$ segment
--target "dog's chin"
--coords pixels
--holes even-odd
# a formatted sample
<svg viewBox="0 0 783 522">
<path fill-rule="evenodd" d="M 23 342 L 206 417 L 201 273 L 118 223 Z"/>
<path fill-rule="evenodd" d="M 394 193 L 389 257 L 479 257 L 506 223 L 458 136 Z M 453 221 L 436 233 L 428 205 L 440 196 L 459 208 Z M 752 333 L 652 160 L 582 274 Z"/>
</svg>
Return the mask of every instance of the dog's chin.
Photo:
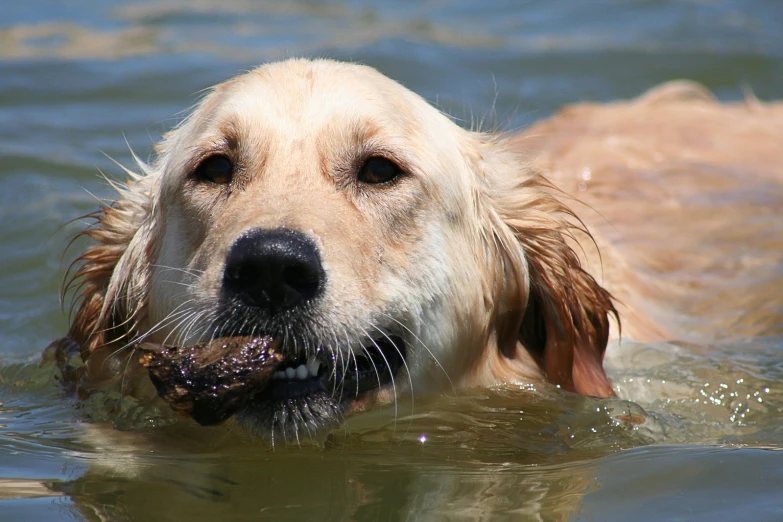
<svg viewBox="0 0 783 522">
<path fill-rule="evenodd" d="M 246 401 L 235 417 L 236 422 L 247 431 L 272 441 L 300 441 L 304 439 L 317 439 L 340 424 L 348 414 L 355 410 L 367 408 L 378 394 L 392 387 L 397 374 L 404 365 L 406 351 L 404 342 L 400 337 L 391 335 L 373 341 L 371 346 L 365 348 L 364 353 L 353 353 L 349 356 L 320 350 L 308 355 L 288 356 L 276 369 L 269 385 Z"/>
</svg>

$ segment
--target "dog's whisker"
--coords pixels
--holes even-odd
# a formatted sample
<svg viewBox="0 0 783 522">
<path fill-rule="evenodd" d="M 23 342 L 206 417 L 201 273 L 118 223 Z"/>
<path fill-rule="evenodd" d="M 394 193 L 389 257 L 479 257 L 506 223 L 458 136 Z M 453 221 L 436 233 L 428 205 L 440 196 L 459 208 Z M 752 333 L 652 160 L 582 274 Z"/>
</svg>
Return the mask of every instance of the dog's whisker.
<svg viewBox="0 0 783 522">
<path fill-rule="evenodd" d="M 111 359 L 118 356 L 122 352 L 126 350 L 127 348 L 132 347 L 143 341 L 147 336 L 155 332 L 147 331 L 149 332 L 136 337 L 127 343 L 124 344 L 117 349 L 108 354 L 102 365 L 109 361 Z M 160 321 L 158 325 L 166 321 L 173 322 L 177 316 L 188 312 L 185 310 L 177 312 L 175 308 L 175 311 L 171 312 L 167 317 Z M 180 306 L 183 306 L 187 303 L 184 303 Z M 165 325 L 161 327 L 167 326 Z"/>
<path fill-rule="evenodd" d="M 149 266 L 156 268 L 160 268 L 164 270 L 178 271 L 190 276 L 196 276 L 204 274 L 206 272 L 203 270 L 192 268 L 182 268 L 159 264 L 152 264 Z"/>
<path fill-rule="evenodd" d="M 340 346 L 340 342 L 336 332 L 332 330 L 332 336 L 334 339 L 334 344 L 328 347 L 329 357 L 335 362 L 329 368 L 329 379 L 332 383 L 332 388 L 330 392 L 333 399 L 336 395 L 337 391 L 337 352 Z"/>
<path fill-rule="evenodd" d="M 183 336 L 186 339 L 204 340 L 207 336 L 207 333 L 210 329 L 210 319 L 209 321 L 210 312 L 205 309 L 200 311 L 200 315 L 198 319 L 194 321 L 192 326 L 193 332 L 189 332 Z"/>
<path fill-rule="evenodd" d="M 389 336 L 386 331 L 373 324 L 369 324 L 384 336 L 397 352 L 404 367 L 407 377 L 410 392 L 411 402 L 411 412 L 415 409 L 414 387 L 411 372 L 403 353 Z M 394 393 L 395 407 L 395 431 L 396 429 L 396 423 L 398 415 L 398 395 L 395 382 L 394 375 L 391 374 L 391 365 L 383 351 L 378 348 L 379 353 L 389 369 Z"/>
<path fill-rule="evenodd" d="M 294 421 L 290 423 L 292 425 L 297 446 L 297 447 L 301 448 L 301 443 L 300 439 L 299 430 L 300 422 L 298 418 L 299 414 L 298 410 L 290 411 L 290 415 L 294 418 Z"/>
<path fill-rule="evenodd" d="M 455 388 L 453 381 L 446 370 L 430 348 L 407 326 L 401 321 L 386 313 L 379 312 L 384 316 L 395 322 L 397 324 L 410 334 L 416 341 L 419 346 L 420 346 L 426 351 L 442 372 L 448 381 L 453 392 Z"/>
<path fill-rule="evenodd" d="M 341 379 L 338 384 L 339 388 L 339 400 L 342 400 L 343 394 L 345 390 L 345 375 L 347 374 L 350 363 L 350 354 L 352 354 L 352 348 L 348 342 L 349 336 L 345 327 L 343 327 L 343 338 L 345 341 L 346 350 L 344 350 L 340 347 L 337 348 L 337 354 L 341 362 Z"/>
<path fill-rule="evenodd" d="M 352 356 L 353 360 L 353 366 L 354 370 L 357 375 L 359 374 L 359 370 L 358 361 L 355 348 L 349 346 L 348 357 L 348 365 Z M 360 385 L 359 379 L 357 377 L 356 382 L 356 386 L 355 395 L 357 396 L 359 395 Z"/>
<path fill-rule="evenodd" d="M 413 383 L 411 374 L 410 369 L 407 364 L 405 358 L 404 354 L 392 339 L 391 339 L 386 331 L 373 324 L 369 324 L 385 337 L 398 354 L 402 363 L 405 368 L 411 392 L 411 396 L 413 397 Z M 384 359 L 388 366 L 390 366 L 385 356 L 382 352 L 381 355 Z"/>
<path fill-rule="evenodd" d="M 119 330 L 122 332 L 115 338 L 107 342 L 107 344 L 112 344 L 127 336 L 127 332 L 133 330 L 136 319 L 141 312 L 139 309 L 134 309 L 122 322 L 115 324 L 103 329 L 97 330 L 98 333 L 107 333 L 115 330 Z"/>
<path fill-rule="evenodd" d="M 175 341 L 171 344 L 179 344 L 179 333 L 183 325 L 187 323 L 191 318 L 199 313 L 198 309 L 194 308 L 190 308 L 183 313 L 178 315 L 175 320 L 170 321 L 160 329 L 167 328 L 169 331 L 161 344 L 167 344 L 170 337 L 174 336 Z"/>
<path fill-rule="evenodd" d="M 397 390 L 396 385 L 392 371 L 392 366 L 384 354 L 383 351 L 374 339 L 369 334 L 365 329 L 360 327 L 364 334 L 368 337 L 380 356 L 382 357 L 388 369 L 391 380 L 391 384 L 393 392 L 394 406 L 394 431 L 396 434 L 396 430 L 398 415 L 398 409 Z M 371 357 L 368 358 L 372 365 L 375 372 L 379 387 L 381 386 L 381 377 L 375 364 Z M 385 335 L 383 331 L 372 323 L 367 324 Z M 390 343 L 394 345 L 393 341 L 386 336 Z"/>
<path fill-rule="evenodd" d="M 372 337 L 364 327 L 359 327 L 363 335 L 366 337 L 376 350 L 380 353 L 380 348 Z M 379 387 L 381 386 L 381 377 L 374 362 L 371 357 L 367 357 L 370 363 L 373 367 Z M 369 346 L 364 346 L 363 348 L 365 352 L 368 352 Z M 358 393 L 358 380 L 357 382 L 357 395 Z M 354 360 L 356 363 L 356 358 L 354 355 Z M 372 326 L 374 326 L 370 323 L 367 323 Z M 358 371 L 358 365 L 357 367 L 357 373 Z M 380 355 L 383 357 L 383 354 Z"/>
<path fill-rule="evenodd" d="M 163 280 L 162 283 L 163 283 L 182 286 L 190 290 L 198 289 L 197 288 L 197 287 L 194 283 L 190 283 L 172 280 Z"/>
<path fill-rule="evenodd" d="M 279 417 L 277 412 L 274 412 L 272 419 L 272 421 L 269 425 L 269 438 L 272 450 L 274 450 L 275 446 L 275 428 L 278 424 L 278 419 Z"/>
<path fill-rule="evenodd" d="M 173 338 L 175 341 L 171 344 L 179 345 L 181 340 L 181 332 L 182 326 L 190 322 L 193 318 L 198 316 L 202 311 L 196 310 L 191 310 L 191 312 L 180 319 L 176 325 L 172 328 L 163 340 L 161 344 L 165 345 L 168 344 L 169 339 Z"/>
<path fill-rule="evenodd" d="M 197 329 L 198 329 L 203 317 L 206 312 L 202 310 L 196 312 L 184 325 L 184 328 L 181 329 L 176 341 L 174 345 L 182 345 L 191 344 L 190 340 L 193 336 L 192 332 Z M 196 336 L 197 339 L 200 336 Z"/>
<path fill-rule="evenodd" d="M 121 397 L 125 397 L 125 387 L 126 377 L 128 373 L 129 368 L 135 352 L 136 348 L 134 347 L 131 351 L 126 361 L 123 369 L 121 381 L 120 386 L 120 391 L 119 393 Z M 123 401 L 120 401 L 120 410 L 123 406 Z"/>
<path fill-rule="evenodd" d="M 194 312 L 192 308 L 186 308 L 186 309 L 170 313 L 153 327 L 147 330 L 146 332 L 135 337 L 121 348 L 122 349 L 142 343 L 148 338 L 159 331 L 164 329 L 182 320 L 182 318 Z"/>
<path fill-rule="evenodd" d="M 332 331 L 334 342 L 328 349 L 329 356 L 336 362 L 330 366 L 330 379 L 333 383 L 332 385 L 331 396 L 334 397 L 336 393 L 336 385 L 335 380 L 337 369 L 336 365 L 337 351 L 340 345 L 338 337 L 336 332 Z"/>
<path fill-rule="evenodd" d="M 151 327 L 144 333 L 138 335 L 129 341 L 129 343 L 122 348 L 135 344 L 138 344 L 144 341 L 147 337 L 168 326 L 173 318 L 184 313 L 188 313 L 191 309 L 185 308 L 196 300 L 194 299 L 189 299 L 179 304 L 157 323 Z"/>
<path fill-rule="evenodd" d="M 216 339 L 219 332 L 220 325 L 221 319 L 222 321 L 221 313 L 208 312 L 208 316 L 212 316 L 207 326 L 206 331 L 210 332 L 208 337 L 211 342 Z"/>
</svg>

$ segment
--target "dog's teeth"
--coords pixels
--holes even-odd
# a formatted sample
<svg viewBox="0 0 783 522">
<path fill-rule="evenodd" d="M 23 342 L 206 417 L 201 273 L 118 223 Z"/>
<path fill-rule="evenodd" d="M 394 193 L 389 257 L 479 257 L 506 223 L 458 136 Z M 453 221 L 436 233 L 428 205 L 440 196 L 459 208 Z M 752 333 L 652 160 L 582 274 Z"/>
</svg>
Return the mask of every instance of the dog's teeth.
<svg viewBox="0 0 783 522">
<path fill-rule="evenodd" d="M 314 358 L 310 358 L 307 362 L 307 368 L 309 375 L 314 377 L 318 375 L 318 372 L 320 368 L 320 361 Z"/>
<path fill-rule="evenodd" d="M 274 380 L 289 379 L 289 380 L 294 379 L 304 380 L 308 378 L 308 376 L 316 376 L 320 367 L 320 362 L 313 359 L 309 359 L 306 364 L 301 364 L 297 367 L 288 367 L 283 370 L 280 370 L 273 373 L 272 377 Z"/>
</svg>

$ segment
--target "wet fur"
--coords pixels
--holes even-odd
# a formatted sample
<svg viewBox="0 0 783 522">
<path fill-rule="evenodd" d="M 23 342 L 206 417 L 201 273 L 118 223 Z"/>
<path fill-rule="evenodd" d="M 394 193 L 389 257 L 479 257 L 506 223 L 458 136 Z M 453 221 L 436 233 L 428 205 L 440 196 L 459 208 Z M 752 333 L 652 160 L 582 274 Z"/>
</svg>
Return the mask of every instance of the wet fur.
<svg viewBox="0 0 783 522">
<path fill-rule="evenodd" d="M 329 294 L 329 307 L 318 311 L 327 328 L 293 336 L 304 349 L 321 337 L 344 335 L 355 340 L 363 335 L 352 330 L 369 327 L 351 317 L 352 299 L 362 302 L 369 322 L 392 314 L 403 325 L 411 352 L 405 374 L 398 377 L 395 390 L 382 390 L 378 398 L 388 401 L 408 386 L 415 392 L 513 382 L 550 382 L 572 392 L 603 397 L 614 394 L 601 366 L 612 318 L 618 319 L 611 295 L 582 267 L 577 251 L 592 238 L 566 204 L 567 197 L 531 168 L 510 137 L 463 130 L 415 95 L 368 67 L 327 61 L 293 60 L 261 67 L 215 88 L 186 120 L 157 146 L 157 158 L 150 166 L 138 160 L 139 174 L 130 173 L 127 185 L 120 187 L 118 200 L 93 214 L 94 224 L 82 233 L 95 242 L 77 261 L 70 285 L 79 291 L 69 336 L 80 345 L 87 380 L 104 379 L 121 372 L 132 343 L 141 339 L 186 342 L 215 333 L 215 317 L 211 313 L 222 261 L 219 257 L 243 227 L 289 227 L 316 234 L 332 278 L 351 291 Z M 349 162 L 330 153 L 365 149 L 393 154 L 411 174 L 405 185 L 382 194 L 358 194 Z M 350 121 L 302 127 L 301 144 L 287 142 L 298 119 L 286 119 L 320 89 L 335 89 L 335 99 L 348 93 L 377 110 L 365 115 L 359 109 Z M 227 194 L 211 193 L 187 184 L 186 175 L 201 155 L 214 148 L 240 151 L 247 166 L 242 178 Z M 177 276 L 204 319 L 183 320 L 178 328 L 154 330 L 176 312 L 177 290 L 167 282 Z M 297 199 L 296 175 L 306 179 L 310 199 Z M 299 163 L 284 159 L 288 146 L 303 151 Z M 275 99 L 281 103 L 270 107 L 255 99 Z M 278 120 L 286 126 L 278 137 L 273 130 Z M 334 206 L 326 211 L 311 202 L 318 200 Z M 350 234 L 358 234 L 360 246 L 354 246 Z M 278 84 L 295 94 L 281 93 Z M 232 103 L 242 108 L 232 114 Z M 328 338 L 319 342 L 340 344 Z"/>
</svg>

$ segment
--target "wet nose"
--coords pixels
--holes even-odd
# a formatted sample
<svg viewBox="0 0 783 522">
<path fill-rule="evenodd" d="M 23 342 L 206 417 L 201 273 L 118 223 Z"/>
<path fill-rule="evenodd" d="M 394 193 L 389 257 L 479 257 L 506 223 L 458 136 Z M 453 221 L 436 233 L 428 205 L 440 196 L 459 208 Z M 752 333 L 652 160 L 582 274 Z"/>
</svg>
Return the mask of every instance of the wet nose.
<svg viewBox="0 0 783 522">
<path fill-rule="evenodd" d="M 302 233 L 288 229 L 251 229 L 238 238 L 232 246 L 228 254 L 224 271 L 223 288 L 228 296 L 238 298 L 247 304 L 261 309 L 270 314 L 275 314 L 299 307 L 311 301 L 317 296 L 325 281 L 325 275 L 317 247 L 313 241 Z"/>
</svg>

